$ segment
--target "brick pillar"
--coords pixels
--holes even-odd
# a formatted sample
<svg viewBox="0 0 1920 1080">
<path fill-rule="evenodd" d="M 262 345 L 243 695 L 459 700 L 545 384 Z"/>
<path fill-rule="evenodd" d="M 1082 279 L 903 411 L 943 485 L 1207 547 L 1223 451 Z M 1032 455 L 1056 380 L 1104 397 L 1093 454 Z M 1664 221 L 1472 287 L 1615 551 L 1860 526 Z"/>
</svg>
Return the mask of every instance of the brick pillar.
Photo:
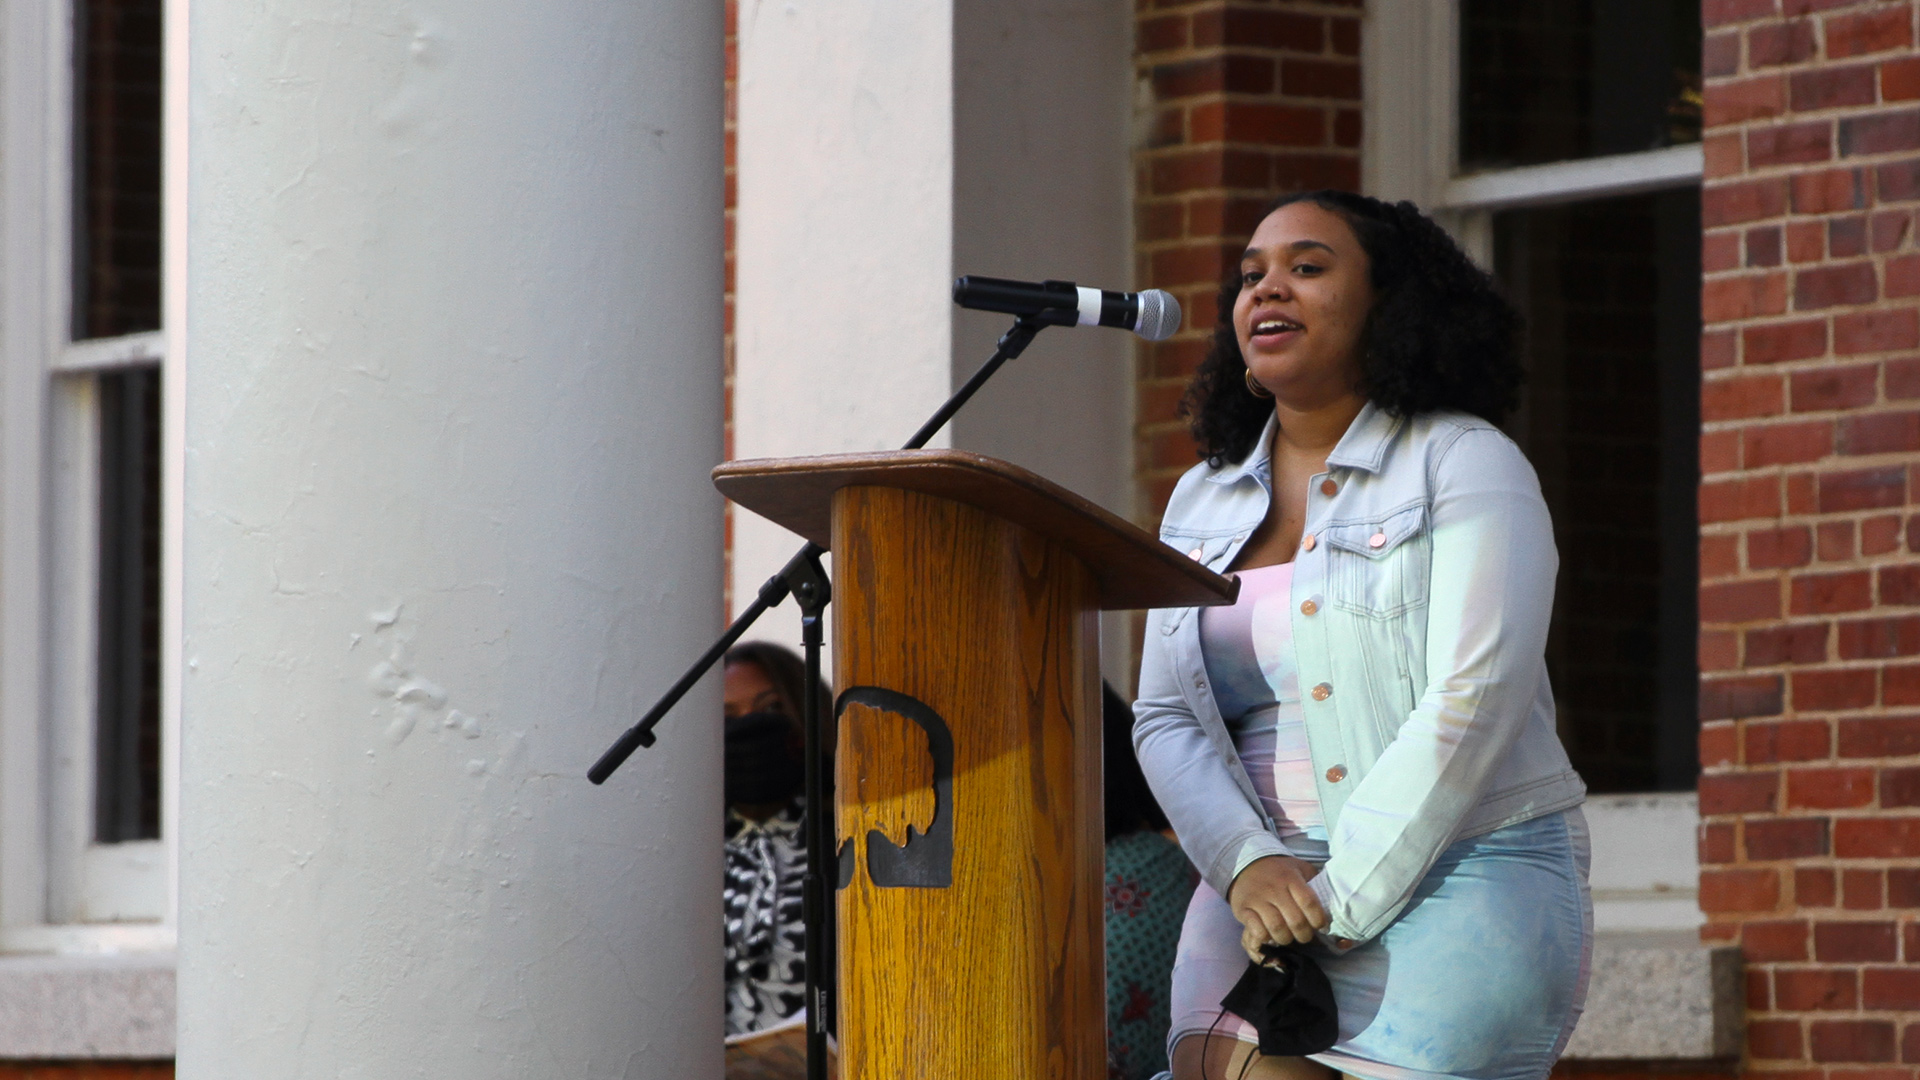
<svg viewBox="0 0 1920 1080">
<path fill-rule="evenodd" d="M 1185 328 L 1173 340 L 1140 348 L 1137 466 L 1144 519 L 1156 522 L 1179 475 L 1197 459 L 1185 423 L 1175 412 L 1186 382 L 1204 355 L 1214 322 L 1216 290 L 1265 204 L 1281 191 L 1323 187 L 1358 189 L 1360 170 L 1360 32 L 1359 3 L 1286 0 L 1254 6 L 1215 0 L 1139 0 L 1136 44 L 1138 78 L 1150 92 L 1149 136 L 1136 157 L 1137 285 L 1174 292 L 1186 313 Z"/>
<path fill-rule="evenodd" d="M 1910 516 L 1920 448 L 1920 254 L 1914 254 L 1911 214 L 1920 192 L 1920 60 L 1913 58 L 1914 5 L 1803 0 L 1705 0 L 1705 133 L 1701 539 L 1701 895 L 1709 939 L 1740 942 L 1749 962 L 1747 1068 L 1841 1078 L 1838 1066 L 1920 1061 L 1920 925 L 1912 917 L 1920 902 L 1920 716 L 1920 516 Z M 1912 1068 L 1871 1075 L 1912 1077 Z"/>
</svg>

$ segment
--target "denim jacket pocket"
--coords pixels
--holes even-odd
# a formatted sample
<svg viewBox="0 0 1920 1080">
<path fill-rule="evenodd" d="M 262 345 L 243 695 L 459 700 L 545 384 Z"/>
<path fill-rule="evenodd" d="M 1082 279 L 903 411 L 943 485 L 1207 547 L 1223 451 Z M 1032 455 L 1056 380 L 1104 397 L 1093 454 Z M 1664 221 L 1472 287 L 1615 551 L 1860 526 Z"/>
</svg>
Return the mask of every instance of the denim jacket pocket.
<svg viewBox="0 0 1920 1080">
<path fill-rule="evenodd" d="M 1351 521 L 1325 526 L 1320 535 L 1328 547 L 1328 599 L 1335 607 L 1362 615 L 1390 618 L 1427 603 L 1431 568 L 1431 541 L 1425 504 L 1402 508 L 1374 520 Z"/>
<path fill-rule="evenodd" d="M 1244 537 L 1238 534 L 1230 536 L 1196 536 L 1176 530 L 1163 530 L 1161 537 L 1162 542 L 1216 572 L 1224 573 L 1228 553 L 1236 541 Z M 1160 630 L 1165 635 L 1171 635 L 1198 609 L 1190 607 L 1170 610 L 1160 619 Z"/>
</svg>

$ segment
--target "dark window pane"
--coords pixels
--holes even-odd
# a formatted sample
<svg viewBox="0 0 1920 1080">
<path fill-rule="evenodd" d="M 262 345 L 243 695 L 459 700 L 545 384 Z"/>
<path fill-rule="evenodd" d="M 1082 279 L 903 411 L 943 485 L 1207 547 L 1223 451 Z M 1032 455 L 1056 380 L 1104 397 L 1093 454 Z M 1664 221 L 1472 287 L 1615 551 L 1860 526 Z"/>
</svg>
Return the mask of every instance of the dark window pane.
<svg viewBox="0 0 1920 1080">
<path fill-rule="evenodd" d="M 161 230 L 161 130 L 162 6 L 159 0 L 76 0 L 75 180 L 72 333 L 76 340 L 154 330 L 160 328 Z"/>
<path fill-rule="evenodd" d="M 1700 140 L 1700 10 L 1698 0 L 1463 0 L 1460 29 L 1460 161 L 1463 172 L 1648 150 Z"/>
<path fill-rule="evenodd" d="M 95 839 L 103 844 L 160 837 L 161 396 L 159 371 L 148 368 L 103 374 L 97 379 L 100 410 L 99 594 L 96 755 Z"/>
<path fill-rule="evenodd" d="M 1561 565 L 1547 655 L 1562 734 L 1575 765 L 1595 792 L 1690 790 L 1697 775 L 1697 573 L 1699 213 L 1697 188 L 1496 215 L 1495 222 L 1497 275 L 1528 318 L 1528 381 L 1521 411 L 1508 426 L 1536 466 L 1553 517 Z"/>
</svg>

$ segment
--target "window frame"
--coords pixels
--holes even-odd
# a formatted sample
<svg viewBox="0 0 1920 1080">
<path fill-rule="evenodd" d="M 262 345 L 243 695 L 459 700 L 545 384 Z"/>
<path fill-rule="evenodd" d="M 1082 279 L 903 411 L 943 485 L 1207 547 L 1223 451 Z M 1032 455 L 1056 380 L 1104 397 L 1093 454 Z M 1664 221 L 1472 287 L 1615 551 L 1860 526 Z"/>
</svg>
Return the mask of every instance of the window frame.
<svg viewBox="0 0 1920 1080">
<path fill-rule="evenodd" d="M 1684 144 L 1661 149 L 1464 174 L 1460 172 L 1458 106 L 1459 0 L 1374 0 L 1363 36 L 1363 190 L 1383 199 L 1410 199 L 1441 220 L 1482 266 L 1492 263 L 1492 213 L 1509 208 L 1554 205 L 1699 184 L 1704 166 L 1702 143 Z"/>
<path fill-rule="evenodd" d="M 71 341 L 74 190 L 75 22 L 72 0 L 54 4 L 6 6 L 0 26 L 0 224 L 5 274 L 0 283 L 0 556 L 0 952 L 86 953 L 172 949 L 176 942 L 179 602 L 183 464 L 178 334 L 184 302 L 181 226 L 184 222 L 184 1 L 165 10 L 162 193 L 162 330 L 108 338 Z M 92 843 L 98 567 L 98 419 L 92 375 L 133 366 L 159 368 L 163 387 L 162 536 L 162 795 L 160 840 L 114 844 Z"/>
<path fill-rule="evenodd" d="M 1413 201 L 1445 227 L 1480 266 L 1493 266 L 1493 214 L 1511 208 L 1560 204 L 1699 185 L 1704 167 L 1703 145 L 1694 143 L 1641 152 L 1461 174 L 1458 137 L 1460 0 L 1369 0 L 1362 38 L 1363 108 L 1362 191 L 1383 199 Z M 1596 928 L 1602 931 L 1693 931 L 1705 922 L 1697 904 L 1699 815 L 1696 792 L 1593 796 L 1586 807 L 1594 856 L 1592 878 Z"/>
</svg>

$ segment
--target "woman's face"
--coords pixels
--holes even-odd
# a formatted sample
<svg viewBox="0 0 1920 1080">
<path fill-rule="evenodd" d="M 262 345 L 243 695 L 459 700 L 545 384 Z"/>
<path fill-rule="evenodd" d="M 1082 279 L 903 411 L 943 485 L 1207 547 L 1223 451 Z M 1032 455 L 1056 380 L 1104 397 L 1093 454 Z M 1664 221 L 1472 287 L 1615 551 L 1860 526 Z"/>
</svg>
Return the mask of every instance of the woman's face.
<svg viewBox="0 0 1920 1080">
<path fill-rule="evenodd" d="M 1233 322 L 1242 354 L 1254 377 L 1281 401 L 1293 408 L 1308 409 L 1355 394 L 1360 384 L 1361 335 L 1373 298 L 1368 257 L 1343 217 L 1309 201 L 1285 205 L 1263 220 L 1252 236 L 1241 263 L 1241 290 L 1234 305 Z"/>
<path fill-rule="evenodd" d="M 783 702 L 776 687 L 757 663 L 742 660 L 725 666 L 723 674 L 723 694 L 724 716 L 730 718 L 757 712 L 784 712 Z"/>
</svg>

